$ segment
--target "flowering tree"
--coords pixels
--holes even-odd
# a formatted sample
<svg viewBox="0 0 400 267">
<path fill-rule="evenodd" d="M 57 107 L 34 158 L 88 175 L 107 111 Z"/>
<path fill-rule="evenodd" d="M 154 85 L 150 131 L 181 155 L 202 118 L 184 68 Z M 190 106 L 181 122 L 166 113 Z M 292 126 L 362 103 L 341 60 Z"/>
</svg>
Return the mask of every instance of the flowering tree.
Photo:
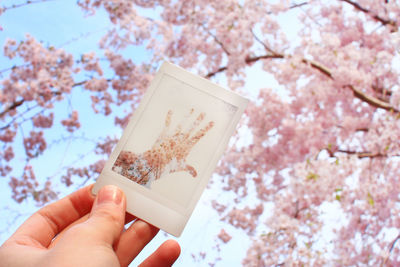
<svg viewBox="0 0 400 267">
<path fill-rule="evenodd" d="M 119 0 L 79 0 L 78 4 L 88 16 L 101 9 L 105 9 L 113 26 L 98 44 L 103 54 L 85 53 L 78 57 L 56 47 L 44 45 L 30 35 L 23 40 L 7 40 L 3 55 L 19 63 L 2 71 L 1 87 L 0 140 L 3 147 L 0 156 L 0 174 L 8 178 L 16 202 L 31 197 L 41 203 L 55 197 L 51 179 L 40 185 L 36 178 L 32 162 L 47 150 L 45 131 L 60 122 L 68 133 L 80 130 L 79 110 L 72 110 L 67 118 L 59 118 L 55 112 L 57 103 L 83 90 L 89 93 L 93 110 L 101 116 L 113 117 L 117 126 L 125 126 L 130 111 L 121 116 L 112 111 L 119 105 L 130 106 L 134 109 L 160 61 L 166 59 L 210 79 L 226 79 L 229 87 L 246 95 L 246 76 L 253 71 L 262 71 L 276 80 L 280 86 L 274 89 L 266 82 L 260 87 L 247 110 L 237 137 L 244 137 L 248 142 L 233 142 L 218 169 L 223 189 L 229 191 L 230 200 L 213 202 L 223 221 L 245 232 L 253 240 L 243 264 L 251 266 L 294 266 L 331 264 L 341 266 L 351 265 L 394 266 L 400 264 L 400 231 L 400 178 L 400 89 L 399 84 L 400 64 L 399 1 L 353 0 L 288 2 L 221 0 L 217 1 Z M 95 151 L 101 158 L 89 166 L 80 168 L 71 166 L 58 178 L 69 187 L 76 177 L 95 178 L 116 140 L 109 136 L 97 144 Z M 139 65 L 122 52 L 132 46 L 144 46 L 151 54 L 151 59 Z M 324 215 L 327 208 L 333 208 L 342 219 L 341 223 L 328 227 Z M 24 166 L 13 164 L 18 142 L 24 147 Z M 227 229 L 221 230 L 220 238 L 224 243 L 232 239 Z M 288 21 L 297 25 L 286 25 L 283 16 L 299 16 Z M 150 18 L 143 15 L 148 8 L 158 14 Z M 295 39 L 287 32 L 291 27 L 297 28 Z M 10 7 L 4 7 L 1 12 L 7 12 Z M 109 65 L 100 64 L 105 58 Z"/>
</svg>

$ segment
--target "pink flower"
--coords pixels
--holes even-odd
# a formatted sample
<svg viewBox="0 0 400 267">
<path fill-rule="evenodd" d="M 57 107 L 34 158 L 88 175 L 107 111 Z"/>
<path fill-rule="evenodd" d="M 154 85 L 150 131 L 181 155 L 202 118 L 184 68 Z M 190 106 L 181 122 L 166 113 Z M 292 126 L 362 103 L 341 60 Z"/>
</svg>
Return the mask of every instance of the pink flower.
<svg viewBox="0 0 400 267">
<path fill-rule="evenodd" d="M 220 234 L 219 232 L 218 237 L 222 242 L 227 243 L 233 238 L 223 229 L 221 229 Z"/>
<path fill-rule="evenodd" d="M 61 121 L 62 125 L 64 125 L 67 129 L 67 131 L 72 132 L 80 128 L 80 124 L 78 116 L 78 111 L 74 110 L 70 115 L 70 117 L 69 119 L 65 119 Z"/>
</svg>

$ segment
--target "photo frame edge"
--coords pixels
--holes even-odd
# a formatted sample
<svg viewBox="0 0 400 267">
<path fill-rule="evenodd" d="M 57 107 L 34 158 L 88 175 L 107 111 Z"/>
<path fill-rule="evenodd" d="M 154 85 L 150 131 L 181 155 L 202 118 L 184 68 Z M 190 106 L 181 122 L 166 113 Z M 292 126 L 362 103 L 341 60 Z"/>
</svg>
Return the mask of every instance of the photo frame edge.
<svg viewBox="0 0 400 267">
<path fill-rule="evenodd" d="M 147 106 L 164 75 L 168 74 L 181 81 L 186 82 L 191 86 L 191 80 L 198 81 L 202 88 L 196 88 L 221 99 L 226 102 L 225 98 L 229 98 L 227 102 L 237 107 L 235 114 L 231 122 L 231 129 L 221 138 L 223 144 L 214 156 L 207 167 L 207 172 L 203 175 L 208 178 L 202 180 L 199 188 L 195 190 L 195 196 L 186 207 L 185 212 L 179 212 L 145 195 L 134 188 L 128 183 L 122 182 L 124 188 L 121 188 L 126 191 L 127 199 L 127 211 L 141 218 L 145 221 L 153 221 L 148 223 L 150 223 L 177 237 L 181 235 L 202 194 L 210 179 L 220 158 L 229 142 L 231 136 L 248 102 L 248 100 L 236 93 L 204 78 L 191 73 L 184 69 L 168 62 L 164 62 L 157 73 L 144 95 L 142 100 L 132 116 L 121 137 L 111 154 L 93 189 L 93 193 L 97 193 L 100 188 L 107 184 L 112 184 L 120 186 L 120 181 L 117 182 L 112 178 L 116 176 L 111 169 L 115 161 L 135 127 Z M 134 201 L 139 199 L 146 200 L 151 200 L 148 206 L 153 210 L 157 207 L 162 206 L 159 213 L 165 215 L 160 219 L 154 219 L 154 215 L 150 215 L 141 207 L 136 205 Z M 165 216 L 168 214 L 176 214 L 172 217 L 178 219 L 167 220 Z M 217 90 L 213 91 L 208 90 L 208 85 Z M 179 227 L 171 227 L 171 225 L 179 225 Z"/>
</svg>

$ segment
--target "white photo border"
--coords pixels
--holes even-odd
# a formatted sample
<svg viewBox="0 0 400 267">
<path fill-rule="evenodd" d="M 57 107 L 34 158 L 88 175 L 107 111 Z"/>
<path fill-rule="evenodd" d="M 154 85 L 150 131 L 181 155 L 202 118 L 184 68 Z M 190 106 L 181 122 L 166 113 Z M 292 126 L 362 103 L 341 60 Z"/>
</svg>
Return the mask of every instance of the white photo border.
<svg viewBox="0 0 400 267">
<path fill-rule="evenodd" d="M 108 184 L 113 184 L 119 186 L 125 193 L 127 200 L 127 211 L 137 217 L 173 235 L 178 237 L 181 233 L 203 192 L 221 156 L 225 150 L 230 138 L 234 131 L 239 120 L 247 105 L 248 100 L 239 95 L 205 79 L 168 62 L 164 62 L 149 87 L 137 109 L 132 116 L 122 136 L 109 158 L 93 189 L 93 193 L 97 194 L 100 188 Z M 181 206 L 175 202 L 167 198 L 152 191 L 145 187 L 134 182 L 112 170 L 113 165 L 134 130 L 165 75 L 170 76 L 179 81 L 195 89 L 205 93 L 237 108 L 228 127 L 221 137 L 221 141 L 215 150 L 200 178 L 198 185 L 186 207 Z"/>
</svg>

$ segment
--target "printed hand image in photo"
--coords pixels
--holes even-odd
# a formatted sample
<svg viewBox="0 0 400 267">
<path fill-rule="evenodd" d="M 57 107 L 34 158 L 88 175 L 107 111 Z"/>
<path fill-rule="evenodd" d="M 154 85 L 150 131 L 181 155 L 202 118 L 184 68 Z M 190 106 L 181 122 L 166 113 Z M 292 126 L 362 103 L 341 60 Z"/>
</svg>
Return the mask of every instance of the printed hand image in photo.
<svg viewBox="0 0 400 267">
<path fill-rule="evenodd" d="M 173 113 L 170 109 L 166 115 L 164 128 L 159 136 L 151 148 L 143 153 L 137 154 L 131 151 L 123 150 L 121 151 L 112 168 L 112 170 L 141 185 L 151 188 L 151 183 L 156 180 L 161 179 L 166 174 L 183 171 L 189 173 L 194 179 L 197 175 L 197 170 L 186 162 L 186 158 L 193 148 L 204 135 L 214 126 L 214 121 L 209 121 L 204 127 L 199 127 L 205 117 L 205 113 L 201 112 L 196 119 L 193 107 L 184 118 L 184 120 L 193 120 L 188 129 L 184 129 L 183 125 L 188 122 L 182 121 L 171 133 L 170 125 L 173 118 Z"/>
</svg>

